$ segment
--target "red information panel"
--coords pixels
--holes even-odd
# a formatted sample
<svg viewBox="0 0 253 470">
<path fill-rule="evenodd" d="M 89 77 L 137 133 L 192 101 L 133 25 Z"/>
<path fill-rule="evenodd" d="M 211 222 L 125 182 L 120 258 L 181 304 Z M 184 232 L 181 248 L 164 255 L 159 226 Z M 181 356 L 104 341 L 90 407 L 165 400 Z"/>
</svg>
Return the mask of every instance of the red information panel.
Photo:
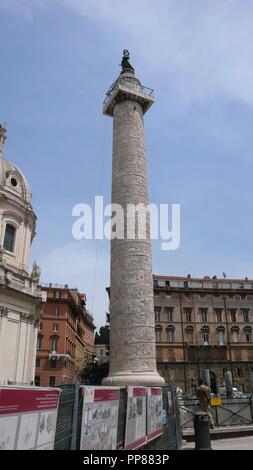
<svg viewBox="0 0 253 470">
<path fill-rule="evenodd" d="M 127 415 L 126 420 L 125 443 L 125 449 L 130 450 L 136 449 L 140 447 L 146 443 L 146 395 L 147 391 L 146 387 L 132 387 L 128 386 L 127 389 L 128 396 L 127 399 Z"/>
<path fill-rule="evenodd" d="M 162 389 L 156 387 L 152 387 L 147 389 L 147 395 L 147 439 L 148 441 L 152 440 L 163 433 L 163 416 Z"/>
<path fill-rule="evenodd" d="M 120 391 L 120 387 L 105 387 L 83 386 L 83 406 L 81 432 L 80 449 L 83 450 L 115 450 L 117 443 L 117 433 Z"/>
<path fill-rule="evenodd" d="M 33 387 L 34 388 L 16 387 L 0 387 L 0 450 L 52 450 L 54 446 L 54 442 L 58 407 L 60 390 L 51 388 L 49 389 Z"/>
</svg>

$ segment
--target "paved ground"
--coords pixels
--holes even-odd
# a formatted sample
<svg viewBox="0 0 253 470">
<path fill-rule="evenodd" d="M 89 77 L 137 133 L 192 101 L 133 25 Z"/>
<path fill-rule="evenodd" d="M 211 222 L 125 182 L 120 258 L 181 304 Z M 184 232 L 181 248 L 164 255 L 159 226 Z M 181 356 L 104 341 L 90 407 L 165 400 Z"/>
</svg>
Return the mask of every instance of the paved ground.
<svg viewBox="0 0 253 470">
<path fill-rule="evenodd" d="M 214 429 L 210 429 L 211 438 L 212 440 L 212 435 L 216 434 L 220 435 L 221 440 L 222 439 L 222 435 L 225 434 L 227 435 L 226 437 L 230 437 L 233 438 L 233 435 L 236 436 L 236 434 L 241 433 L 241 436 L 238 437 L 242 437 L 245 435 L 253 435 L 253 426 L 251 425 L 243 425 L 237 426 L 239 425 L 235 426 L 220 426 L 219 428 L 215 427 Z M 183 435 L 188 441 L 187 437 L 194 436 L 194 430 L 189 428 L 190 429 L 183 430 Z M 229 435 L 227 434 L 231 434 L 231 436 L 227 436 Z"/>
<path fill-rule="evenodd" d="M 248 436 L 244 437 L 237 437 L 225 439 L 220 439 L 214 440 L 213 439 L 211 444 L 213 450 L 253 450 L 253 436 Z M 194 442 L 190 442 L 183 445 L 183 449 L 193 449 L 196 447 L 195 446 Z"/>
</svg>

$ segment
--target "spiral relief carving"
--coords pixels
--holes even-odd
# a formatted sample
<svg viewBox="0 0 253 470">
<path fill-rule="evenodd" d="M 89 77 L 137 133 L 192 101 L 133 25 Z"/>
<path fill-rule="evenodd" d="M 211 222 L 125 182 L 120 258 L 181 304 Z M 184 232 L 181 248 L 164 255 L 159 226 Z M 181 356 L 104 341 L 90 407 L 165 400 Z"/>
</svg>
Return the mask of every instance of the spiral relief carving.
<svg viewBox="0 0 253 470">
<path fill-rule="evenodd" d="M 159 376 L 156 369 L 156 360 L 153 295 L 152 266 L 149 217 L 147 217 L 146 229 L 141 232 L 147 235 L 145 240 L 139 240 L 137 236 L 137 229 L 134 239 L 112 240 L 111 245 L 110 321 L 110 369 L 109 376 L 102 382 L 107 385 L 124 385 L 131 384 L 158 385 L 163 385 L 164 379 Z M 112 185 L 112 203 L 121 204 L 125 211 L 128 204 L 144 204 L 146 208 L 148 204 L 147 177 L 143 120 L 143 109 L 137 100 L 133 102 L 133 98 L 126 98 L 114 104 L 113 115 L 114 122 L 113 131 L 113 162 Z M 126 212 L 124 218 L 126 222 Z M 134 76 L 133 80 L 137 80 Z"/>
</svg>

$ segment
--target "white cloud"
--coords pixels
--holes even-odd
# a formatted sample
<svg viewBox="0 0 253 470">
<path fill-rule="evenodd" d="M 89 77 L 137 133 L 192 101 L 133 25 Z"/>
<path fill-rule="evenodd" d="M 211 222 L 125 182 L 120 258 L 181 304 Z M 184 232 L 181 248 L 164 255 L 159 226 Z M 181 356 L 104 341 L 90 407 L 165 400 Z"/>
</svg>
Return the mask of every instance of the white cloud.
<svg viewBox="0 0 253 470">
<path fill-rule="evenodd" d="M 38 7 L 42 7 L 47 5 L 48 4 L 48 0 L 0 0 L 0 11 L 2 10 L 1 9 L 23 17 L 24 18 L 28 21 L 32 21 L 34 16 L 34 9 Z"/>
<path fill-rule="evenodd" d="M 120 40 L 119 48 L 124 43 L 126 47 L 130 44 L 138 69 L 145 68 L 149 77 L 167 84 L 170 96 L 182 103 L 189 104 L 219 97 L 253 105 L 253 61 L 251 47 L 253 40 L 252 18 L 253 14 L 253 4 L 251 0 L 182 0 L 127 0 L 54 0 L 1 0 L 0 6 L 32 18 L 33 12 L 37 8 L 56 6 L 60 9 L 66 7 L 76 12 L 89 21 L 104 23 L 111 28 L 111 35 L 115 37 L 115 41 Z"/>
<path fill-rule="evenodd" d="M 236 0 L 183 0 L 179 1 L 171 0 L 159 0 L 155 1 L 145 0 L 130 0 L 126 1 L 110 0 L 103 2 L 99 0 L 64 0 L 64 4 L 73 9 L 85 17 L 95 22 L 100 21 L 110 24 L 116 41 L 118 33 L 128 39 L 138 59 L 136 63 L 141 61 L 148 71 L 149 75 L 157 75 L 158 79 L 168 83 L 170 94 L 176 93 L 176 99 L 189 104 L 196 101 L 201 101 L 218 97 L 253 104 L 253 63 L 251 47 L 253 40 L 252 18 L 253 12 L 253 3 L 247 0 L 243 2 Z"/>
<path fill-rule="evenodd" d="M 69 8 L 95 24 L 104 23 L 119 43 L 119 48 L 130 45 L 135 64 L 150 77 L 151 83 L 167 85 L 168 95 L 178 101 L 178 104 L 190 104 L 220 97 L 253 105 L 253 61 L 251 47 L 253 40 L 252 18 L 253 14 L 253 2 L 249 0 L 180 0 L 130 0 L 53 0 L 1 0 L 0 6 L 31 17 L 34 10 L 43 7 Z"/>
</svg>

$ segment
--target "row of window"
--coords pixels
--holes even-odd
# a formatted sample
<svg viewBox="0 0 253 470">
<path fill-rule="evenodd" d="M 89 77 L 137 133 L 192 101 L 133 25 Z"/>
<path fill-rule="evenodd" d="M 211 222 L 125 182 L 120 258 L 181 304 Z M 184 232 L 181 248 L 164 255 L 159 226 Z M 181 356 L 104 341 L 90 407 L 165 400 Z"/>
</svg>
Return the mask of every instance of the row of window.
<svg viewBox="0 0 253 470">
<path fill-rule="evenodd" d="M 236 294 L 236 296 L 233 294 L 226 294 L 226 299 L 231 300 L 238 298 L 241 300 L 247 300 L 248 298 L 252 298 L 252 294 L 250 297 L 246 294 Z M 209 295 L 217 299 L 223 299 L 223 295 L 219 293 L 210 294 L 200 293 L 199 294 L 195 294 L 196 298 L 201 299 L 205 299 Z M 185 299 L 189 299 L 189 298 L 193 297 L 194 294 L 187 292 L 183 294 Z M 174 295 L 169 292 L 163 292 L 164 293 L 166 298 L 176 298 Z M 161 292 L 155 290 L 154 295 L 155 297 L 159 297 L 161 293 Z"/>
<path fill-rule="evenodd" d="M 75 347 L 76 347 L 73 343 L 68 337 L 66 340 L 66 348 L 67 352 L 70 356 L 74 356 L 75 354 Z"/>
<path fill-rule="evenodd" d="M 75 343 L 75 339 L 76 335 L 72 328 L 71 329 L 68 325 L 66 331 L 66 338 L 70 341 L 74 343 Z"/>
<path fill-rule="evenodd" d="M 54 307 L 52 310 L 52 315 L 55 317 L 59 317 L 60 315 L 60 308 L 58 307 Z M 71 327 L 75 328 L 75 320 L 73 320 L 73 319 L 69 314 L 68 317 L 68 322 L 73 326 Z"/>
<path fill-rule="evenodd" d="M 58 381 L 57 383 L 56 376 L 50 376 L 49 379 L 49 384 L 47 384 L 51 387 L 54 387 L 58 385 L 63 385 L 61 384 L 66 383 L 66 380 L 63 376 L 63 380 L 60 384 L 60 381 L 58 377 Z M 34 380 L 35 386 L 40 386 L 41 384 L 41 377 L 39 376 L 35 376 L 35 382 Z M 72 370 L 73 370 L 73 367 L 69 368 Z M 46 383 L 42 384 L 45 385 L 45 384 Z"/>
<path fill-rule="evenodd" d="M 53 323 L 52 330 L 54 332 L 58 332 L 59 330 L 59 323 Z M 39 329 L 41 331 L 43 331 L 43 322 L 40 322 Z"/>
<path fill-rule="evenodd" d="M 58 340 L 60 339 L 56 336 L 52 336 L 50 340 L 50 348 L 51 352 L 57 352 Z M 40 335 L 38 335 L 37 340 L 37 351 L 40 351 L 42 348 L 42 336 Z"/>
<path fill-rule="evenodd" d="M 209 327 L 205 326 L 201 330 L 202 337 L 204 345 L 210 345 L 210 334 Z M 218 343 L 220 346 L 225 345 L 225 327 L 219 327 L 216 331 L 218 338 Z M 167 338 L 167 342 L 171 343 L 175 342 L 174 333 L 176 328 L 172 325 L 166 327 Z M 232 342 L 236 343 L 240 342 L 240 331 L 238 327 L 233 327 L 230 329 Z M 185 330 L 185 337 L 186 341 L 192 344 L 194 339 L 194 327 L 186 327 Z M 252 342 L 252 328 L 249 326 L 244 328 L 243 332 L 244 336 L 243 340 L 247 342 Z M 155 330 L 156 338 L 156 342 L 162 342 L 162 327 L 157 325 Z"/>
<path fill-rule="evenodd" d="M 174 286 L 170 284 L 170 281 L 162 281 L 154 280 L 153 283 L 154 287 L 172 287 Z M 222 283 L 221 285 L 222 287 L 231 288 L 235 285 L 227 281 L 226 286 L 225 287 Z M 215 289 L 219 288 L 219 283 L 215 281 L 215 282 L 212 283 L 212 287 Z M 182 287 L 187 288 L 191 288 L 189 285 L 188 281 L 184 281 Z M 244 289 L 245 285 L 243 282 L 240 282 L 237 288 L 242 289 Z M 203 283 L 199 283 L 198 286 L 199 288 L 204 287 Z M 253 284 L 251 284 L 251 288 L 253 288 Z M 204 292 L 203 295 L 205 295 Z"/>
<path fill-rule="evenodd" d="M 54 376 L 50 376 L 49 381 L 49 386 L 51 387 L 55 387 L 56 385 L 56 377 Z M 40 376 L 35 376 L 35 382 L 34 380 L 35 386 L 40 386 L 41 384 L 41 380 Z"/>
<path fill-rule="evenodd" d="M 60 315 L 60 309 L 58 307 L 54 307 L 56 308 L 53 308 L 52 313 L 53 316 L 55 317 L 59 317 Z M 42 329 L 43 323 L 41 321 L 40 326 L 41 331 Z"/>
<path fill-rule="evenodd" d="M 50 349 L 51 353 L 57 353 L 58 343 L 59 338 L 56 336 L 52 336 L 50 340 Z M 68 339 L 66 341 L 66 346 L 67 352 L 68 354 L 73 356 L 75 353 L 75 345 L 70 341 L 72 340 Z M 39 351 L 42 349 L 42 345 L 43 337 L 40 335 L 38 335 L 37 340 L 37 351 Z"/>
<path fill-rule="evenodd" d="M 53 358 L 51 358 L 50 361 L 50 368 L 57 368 L 57 360 Z M 41 361 L 40 358 L 36 358 L 36 366 L 38 369 L 41 365 Z"/>
<path fill-rule="evenodd" d="M 60 308 L 58 307 L 54 307 L 52 310 L 52 315 L 55 317 L 59 317 L 60 315 Z"/>
<path fill-rule="evenodd" d="M 204 323 L 208 322 L 209 313 L 208 312 L 208 308 L 198 308 L 199 321 Z M 189 323 L 193 322 L 193 308 L 184 308 L 184 313 L 185 321 Z M 216 321 L 220 323 L 224 321 L 223 313 L 223 309 L 213 309 L 216 317 Z M 228 312 L 230 316 L 230 322 L 235 323 L 238 318 L 236 309 L 229 309 Z M 166 313 L 168 322 L 173 322 L 173 313 L 174 307 L 165 308 Z M 240 309 L 242 314 L 243 322 L 249 322 L 249 309 Z M 161 308 L 155 308 L 155 321 L 160 323 L 161 319 Z"/>
</svg>

